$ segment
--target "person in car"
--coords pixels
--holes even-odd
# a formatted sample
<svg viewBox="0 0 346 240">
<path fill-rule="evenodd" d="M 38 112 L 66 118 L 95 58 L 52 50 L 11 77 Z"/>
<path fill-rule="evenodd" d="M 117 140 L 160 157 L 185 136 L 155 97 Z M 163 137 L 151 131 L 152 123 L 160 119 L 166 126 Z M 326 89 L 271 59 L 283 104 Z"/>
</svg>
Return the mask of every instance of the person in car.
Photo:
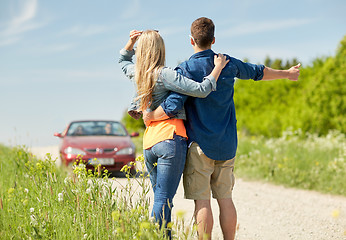
<svg viewBox="0 0 346 240">
<path fill-rule="evenodd" d="M 81 125 L 77 126 L 77 127 L 73 133 L 73 135 L 77 135 L 80 136 L 85 134 L 85 133 L 84 129 L 82 125 Z"/>
<path fill-rule="evenodd" d="M 183 76 L 172 69 L 164 66 L 165 62 L 165 47 L 164 42 L 158 31 L 152 30 L 140 31 L 134 30 L 130 32 L 130 37 L 124 48 L 120 50 L 120 55 L 119 62 L 123 71 L 127 77 L 135 80 L 137 97 L 135 101 L 138 105 L 130 110 L 136 109 L 139 112 L 151 111 L 157 108 L 168 95 L 172 91 L 195 97 L 205 97 L 212 91 L 216 91 L 216 82 L 222 70 L 228 62 L 223 55 L 217 53 L 214 57 L 213 70 L 210 75 L 206 76 L 201 83 L 196 82 Z M 146 129 L 143 138 L 143 143 L 145 163 L 148 171 L 150 175 L 150 179 L 154 193 L 154 201 L 152 215 L 159 224 L 166 227 L 171 220 L 171 213 L 173 205 L 173 200 L 181 178 L 185 163 L 187 150 L 187 136 L 183 120 L 185 119 L 185 111 L 182 109 L 174 118 L 150 123 Z M 137 49 L 135 53 L 133 47 L 138 39 Z M 133 63 L 132 58 L 136 54 L 136 64 Z M 171 232 L 167 229 L 167 234 L 170 239 Z M 132 115 L 134 111 L 129 111 Z"/>
</svg>

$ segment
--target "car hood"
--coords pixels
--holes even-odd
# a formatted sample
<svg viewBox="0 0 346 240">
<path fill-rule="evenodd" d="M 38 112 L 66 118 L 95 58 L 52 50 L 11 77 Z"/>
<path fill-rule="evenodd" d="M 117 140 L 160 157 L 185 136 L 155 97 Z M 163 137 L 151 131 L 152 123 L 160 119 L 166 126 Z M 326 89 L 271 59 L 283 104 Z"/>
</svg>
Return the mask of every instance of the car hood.
<svg viewBox="0 0 346 240">
<path fill-rule="evenodd" d="M 68 146 L 82 149 L 87 148 L 112 148 L 116 147 L 119 149 L 126 147 L 132 146 L 132 144 L 131 140 L 129 136 L 66 136 L 64 139 L 63 143 L 63 147 L 68 147 Z"/>
</svg>

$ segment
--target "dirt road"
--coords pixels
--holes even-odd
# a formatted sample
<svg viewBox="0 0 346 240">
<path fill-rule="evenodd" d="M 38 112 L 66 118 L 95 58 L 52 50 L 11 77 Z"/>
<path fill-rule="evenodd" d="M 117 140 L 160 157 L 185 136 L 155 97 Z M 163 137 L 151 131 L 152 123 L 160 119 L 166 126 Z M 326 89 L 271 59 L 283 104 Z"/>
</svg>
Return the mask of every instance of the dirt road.
<svg viewBox="0 0 346 240">
<path fill-rule="evenodd" d="M 242 240 L 319 240 L 335 239 L 346 240 L 346 197 L 334 196 L 322 194 L 316 192 L 286 188 L 265 183 L 257 182 L 250 182 L 240 179 L 236 179 L 233 198 L 237 209 L 239 226 L 235 239 Z M 192 218 L 194 208 L 193 201 L 184 199 L 182 184 L 180 184 L 174 203 L 173 216 L 177 211 L 182 210 L 186 212 L 185 217 L 188 222 Z M 218 206 L 214 199 L 212 203 L 214 218 L 214 222 L 213 239 L 222 239 L 222 235 L 218 220 Z M 41 148 L 32 148 L 32 152 L 38 156 L 44 156 L 48 151 L 54 157 L 58 157 L 58 146 Z M 120 181 L 125 181 L 125 179 L 120 179 Z"/>
</svg>

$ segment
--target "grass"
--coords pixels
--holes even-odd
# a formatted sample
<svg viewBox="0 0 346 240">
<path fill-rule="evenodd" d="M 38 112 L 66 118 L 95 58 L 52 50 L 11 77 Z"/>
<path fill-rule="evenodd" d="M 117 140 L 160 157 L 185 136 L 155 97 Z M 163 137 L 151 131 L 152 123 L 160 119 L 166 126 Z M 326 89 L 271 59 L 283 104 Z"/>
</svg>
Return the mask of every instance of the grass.
<svg viewBox="0 0 346 240">
<path fill-rule="evenodd" d="M 312 134 L 304 134 L 299 131 L 286 131 L 281 138 L 269 139 L 262 137 L 253 137 L 245 136 L 240 134 L 235 171 L 237 176 L 248 179 L 255 180 L 262 180 L 291 187 L 314 190 L 321 192 L 346 196 L 346 163 L 345 159 L 346 153 L 346 146 L 345 135 L 336 131 L 332 131 L 327 135 L 322 137 Z"/>
<path fill-rule="evenodd" d="M 96 171 L 87 171 L 84 164 L 76 164 L 72 174 L 63 169 L 57 168 L 49 154 L 42 160 L 35 157 L 22 148 L 16 148 L 10 149 L 0 145 L 0 239 L 164 239 L 164 230 L 159 228 L 150 218 L 149 209 L 150 201 L 148 194 L 150 187 L 146 175 L 142 174 L 132 180 L 130 174 L 130 168 L 123 169 L 127 176 L 126 184 L 116 184 L 117 179 L 109 179 L 106 171 L 102 174 Z M 177 219 L 171 226 L 173 230 L 173 236 L 180 239 L 189 239 L 193 231 L 180 224 L 182 220 Z M 139 157 L 136 164 L 143 163 L 143 158 Z"/>
</svg>

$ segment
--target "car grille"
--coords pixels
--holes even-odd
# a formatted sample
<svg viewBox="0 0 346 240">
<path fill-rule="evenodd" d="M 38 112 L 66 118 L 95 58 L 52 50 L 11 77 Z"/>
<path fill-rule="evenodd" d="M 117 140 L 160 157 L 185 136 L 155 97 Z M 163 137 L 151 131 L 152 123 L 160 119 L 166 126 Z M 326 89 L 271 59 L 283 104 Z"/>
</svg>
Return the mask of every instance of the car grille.
<svg viewBox="0 0 346 240">
<path fill-rule="evenodd" d="M 111 153 L 115 151 L 115 149 L 113 148 L 107 148 L 103 149 L 99 148 L 91 148 L 89 149 L 85 149 L 87 152 L 92 153 Z"/>
</svg>

